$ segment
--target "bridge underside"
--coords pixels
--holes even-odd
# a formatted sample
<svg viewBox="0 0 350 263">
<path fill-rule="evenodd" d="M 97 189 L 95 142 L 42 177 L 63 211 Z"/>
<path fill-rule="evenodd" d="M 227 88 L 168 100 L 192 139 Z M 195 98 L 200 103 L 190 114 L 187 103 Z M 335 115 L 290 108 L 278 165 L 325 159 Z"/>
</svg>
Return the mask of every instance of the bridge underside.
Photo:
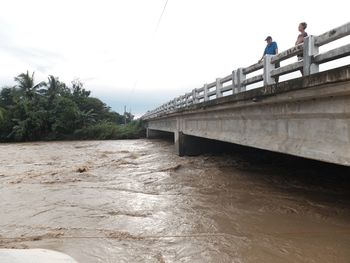
<svg viewBox="0 0 350 263">
<path fill-rule="evenodd" d="M 146 120 L 149 138 L 156 136 L 156 131 L 166 131 L 175 133 L 175 144 L 178 154 L 185 155 L 190 148 L 197 147 L 188 135 L 228 142 L 293 155 L 333 163 L 350 166 L 350 66 L 321 73 L 241 93 L 194 105 L 188 107 L 164 116 Z"/>
</svg>

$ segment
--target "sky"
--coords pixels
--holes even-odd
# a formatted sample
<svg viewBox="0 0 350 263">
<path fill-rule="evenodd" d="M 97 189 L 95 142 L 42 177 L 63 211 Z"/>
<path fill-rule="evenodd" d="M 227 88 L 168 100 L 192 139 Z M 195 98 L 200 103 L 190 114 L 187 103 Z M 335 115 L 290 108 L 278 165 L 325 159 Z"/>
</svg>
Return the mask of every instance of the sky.
<svg viewBox="0 0 350 263">
<path fill-rule="evenodd" d="M 285 1 L 277 0 L 264 1 L 252 0 L 238 1 L 228 0 L 140 0 L 0 0 L 0 87 L 7 85 L 14 85 L 14 76 L 26 71 L 35 71 L 36 82 L 46 80 L 49 74 L 57 77 L 68 84 L 77 77 L 84 83 L 85 88 L 92 91 L 92 96 L 99 98 L 118 112 L 122 112 L 125 106 L 133 113 L 138 116 L 175 97 L 212 82 L 218 77 L 226 76 L 239 67 L 245 67 L 258 62 L 266 44 L 264 40 L 270 34 L 278 44 L 280 52 L 294 45 L 298 33 L 297 29 L 299 22 L 306 21 L 308 25 L 307 32 L 311 35 L 318 35 L 350 21 L 350 2 L 343 0 L 324 1 L 304 0 Z M 342 42 L 350 43 L 349 37 Z"/>
</svg>

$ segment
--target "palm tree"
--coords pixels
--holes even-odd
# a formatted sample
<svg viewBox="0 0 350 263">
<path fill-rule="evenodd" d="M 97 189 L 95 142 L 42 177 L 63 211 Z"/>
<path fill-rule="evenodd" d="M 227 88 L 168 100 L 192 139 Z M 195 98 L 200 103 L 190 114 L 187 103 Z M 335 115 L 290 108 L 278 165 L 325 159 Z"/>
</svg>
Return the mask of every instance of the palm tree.
<svg viewBox="0 0 350 263">
<path fill-rule="evenodd" d="M 35 85 L 34 82 L 34 71 L 31 76 L 28 71 L 26 73 L 22 73 L 13 79 L 18 83 L 18 87 L 29 100 L 32 100 L 35 95 L 36 94 L 37 94 L 39 88 L 45 85 L 45 83 L 43 82 L 39 82 L 41 83 Z"/>
<path fill-rule="evenodd" d="M 95 109 L 91 109 L 87 111 L 80 111 L 80 109 L 77 113 L 77 120 L 78 124 L 79 124 L 83 127 L 84 127 L 88 125 L 96 122 L 96 118 L 97 114 L 93 112 L 94 110 Z"/>
<path fill-rule="evenodd" d="M 48 95 L 50 99 L 54 98 L 56 95 L 61 93 L 66 87 L 65 83 L 61 82 L 60 82 L 58 77 L 53 77 L 55 76 L 51 75 L 48 78 L 48 82 L 44 84 L 47 88 L 47 95 Z"/>
</svg>

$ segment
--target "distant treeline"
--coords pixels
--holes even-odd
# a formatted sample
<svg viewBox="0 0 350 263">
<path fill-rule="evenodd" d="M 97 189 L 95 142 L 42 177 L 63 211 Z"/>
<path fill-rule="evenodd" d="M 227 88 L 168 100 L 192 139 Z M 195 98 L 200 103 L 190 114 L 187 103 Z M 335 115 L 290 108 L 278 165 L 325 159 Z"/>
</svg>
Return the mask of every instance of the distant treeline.
<svg viewBox="0 0 350 263">
<path fill-rule="evenodd" d="M 0 91 L 0 141 L 4 142 L 21 141 L 51 140 L 94 139 L 117 139 L 138 138 L 143 135 L 142 123 L 134 120 L 130 112 L 123 115 L 113 111 L 104 103 L 100 100 L 90 96 L 90 92 L 83 87 L 83 83 L 78 80 L 72 81 L 71 86 L 68 86 L 57 78 L 51 75 L 46 82 L 35 83 L 34 76 L 27 71 L 15 77 L 16 86 L 10 87 L 2 87 Z"/>
</svg>

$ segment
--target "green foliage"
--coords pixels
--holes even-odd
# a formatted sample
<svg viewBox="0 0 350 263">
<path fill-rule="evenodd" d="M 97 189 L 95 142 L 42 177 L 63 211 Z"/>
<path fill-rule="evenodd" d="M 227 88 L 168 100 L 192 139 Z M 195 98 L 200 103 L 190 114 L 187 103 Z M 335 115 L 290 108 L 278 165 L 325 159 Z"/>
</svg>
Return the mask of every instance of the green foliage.
<svg viewBox="0 0 350 263">
<path fill-rule="evenodd" d="M 44 140 L 67 139 L 115 139 L 138 138 L 143 135 L 144 131 L 142 124 L 138 121 L 133 121 L 133 117 L 129 112 L 123 116 L 113 111 L 104 103 L 96 98 L 90 97 L 90 91 L 85 89 L 82 82 L 77 79 L 73 81 L 70 88 L 56 77 L 50 75 L 47 82 L 41 82 L 36 84 L 34 78 L 34 73 L 30 74 L 28 71 L 15 77 L 16 86 L 12 87 L 3 87 L 0 92 L 0 141 L 23 141 Z M 126 119 L 127 124 L 123 125 Z"/>
<path fill-rule="evenodd" d="M 78 123 L 79 108 L 71 99 L 64 97 L 58 97 L 54 99 L 52 108 L 50 114 L 51 119 L 50 120 L 52 131 L 58 134 L 69 134 L 73 133 L 76 128 L 76 123 Z"/>
<path fill-rule="evenodd" d="M 3 121 L 5 112 L 5 109 L 4 109 L 0 107 L 0 123 Z"/>
<path fill-rule="evenodd" d="M 124 125 L 116 125 L 115 123 L 105 122 L 94 124 L 83 129 L 75 131 L 75 138 L 84 139 L 108 140 L 111 139 L 134 139 L 144 137 L 144 129 L 142 123 L 139 121 L 134 121 Z"/>
<path fill-rule="evenodd" d="M 31 100 L 32 100 L 37 93 L 40 87 L 41 87 L 45 84 L 42 82 L 40 83 L 35 85 L 34 82 L 34 71 L 31 76 L 28 71 L 26 73 L 22 73 L 16 77 L 15 78 L 18 87 L 25 97 Z"/>
</svg>

